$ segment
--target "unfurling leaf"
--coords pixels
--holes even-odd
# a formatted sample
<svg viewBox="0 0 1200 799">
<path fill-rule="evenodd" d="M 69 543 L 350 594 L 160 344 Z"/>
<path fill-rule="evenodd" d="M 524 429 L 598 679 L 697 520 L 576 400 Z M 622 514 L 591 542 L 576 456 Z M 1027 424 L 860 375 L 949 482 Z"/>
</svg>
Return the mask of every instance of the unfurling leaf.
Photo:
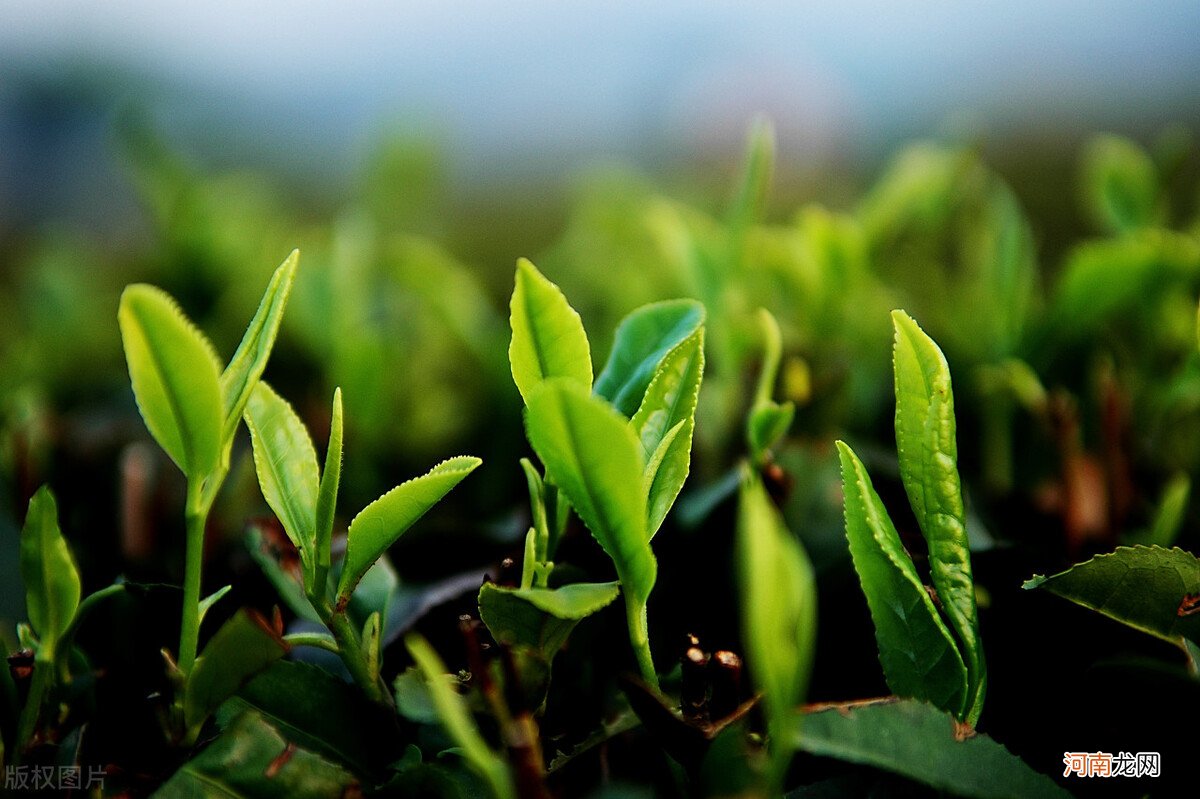
<svg viewBox="0 0 1200 799">
<path fill-rule="evenodd" d="M 153 437 L 190 480 L 201 480 L 215 469 L 222 455 L 223 408 L 217 358 L 210 343 L 184 315 L 172 298 L 160 289 L 144 284 L 135 284 L 126 288 L 122 295 L 118 316 L 131 382 L 140 412 Z"/>
<path fill-rule="evenodd" d="M 606 399 L 627 418 L 633 416 L 641 404 L 646 390 L 664 358 L 702 326 L 705 316 L 704 306 L 695 300 L 677 299 L 645 305 L 635 310 L 623 319 L 616 331 L 612 350 L 604 368 L 595 381 L 595 393 Z"/>
<path fill-rule="evenodd" d="M 367 571 L 387 550 L 395 541 L 463 479 L 481 464 L 481 460 L 474 457 L 462 456 L 449 459 L 437 465 L 424 475 L 410 480 L 394 488 L 367 506 L 352 520 L 349 528 L 345 563 L 338 582 L 338 608 L 345 608 L 359 581 Z"/>
<path fill-rule="evenodd" d="M 513 378 L 523 398 L 528 402 L 531 391 L 543 381 L 552 378 L 565 378 L 587 388 L 592 384 L 592 366 L 589 343 L 578 313 L 572 308 L 559 288 L 547 279 L 527 259 L 519 259 L 517 268 L 514 291 L 512 295 L 510 322 L 512 333 L 509 356 Z"/>
<path fill-rule="evenodd" d="M 28 617 L 46 659 L 52 658 L 56 643 L 72 622 L 80 601 L 81 585 L 77 567 L 59 527 L 55 497 L 47 486 L 42 486 L 31 499 L 20 541 L 20 573 L 24 584 Z"/>
</svg>

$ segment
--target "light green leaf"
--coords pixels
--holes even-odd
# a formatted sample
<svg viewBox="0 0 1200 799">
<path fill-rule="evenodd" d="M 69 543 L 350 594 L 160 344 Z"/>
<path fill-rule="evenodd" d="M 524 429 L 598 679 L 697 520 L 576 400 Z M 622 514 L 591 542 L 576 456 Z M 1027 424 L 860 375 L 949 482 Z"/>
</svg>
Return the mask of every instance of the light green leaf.
<svg viewBox="0 0 1200 799">
<path fill-rule="evenodd" d="M 226 595 L 232 590 L 232 585 L 226 585 L 204 598 L 199 604 L 198 623 L 202 623 L 209 610 Z"/>
<path fill-rule="evenodd" d="M 319 478 L 315 450 L 308 432 L 291 406 L 263 380 L 257 384 L 245 408 L 245 418 L 251 437 L 255 465 L 263 497 L 279 519 L 292 542 L 299 550 L 306 563 L 310 561 L 315 550 L 315 521 Z"/>
<path fill-rule="evenodd" d="M 224 405 L 223 439 L 226 443 L 226 453 L 231 444 L 238 423 L 253 390 L 264 370 L 273 347 L 292 286 L 299 258 L 299 250 L 294 250 L 273 274 L 259 306 L 230 362 L 219 378 Z"/>
<path fill-rule="evenodd" d="M 619 584 L 611 583 L 585 583 L 570 584 L 555 589 L 541 588 L 509 588 L 486 583 L 481 587 L 478 598 L 480 617 L 496 640 L 510 645 L 527 646 L 536 650 L 549 662 L 579 621 L 609 605 L 619 595 Z"/>
<path fill-rule="evenodd" d="M 1024 583 L 1024 589 L 1042 588 L 1139 630 L 1175 643 L 1185 638 L 1200 644 L 1200 613 L 1194 610 L 1200 597 L 1200 559 L 1178 548 L 1134 546 L 1117 548 L 1113 553 L 1098 556 L 1056 575 L 1034 577 Z"/>
<path fill-rule="evenodd" d="M 1149 154 L 1131 140 L 1112 135 L 1100 135 L 1091 140 L 1084 151 L 1081 180 L 1086 208 L 1095 223 L 1105 231 L 1117 233 L 1152 225 L 1161 215 L 1159 201 L 1159 181 L 1156 167 Z"/>
<path fill-rule="evenodd" d="M 737 536 L 743 641 L 751 676 L 763 699 L 771 743 L 771 767 L 768 783 L 778 790 L 794 750 L 793 728 L 797 722 L 795 710 L 805 696 L 812 665 L 816 626 L 816 593 L 812 565 L 798 540 L 790 533 L 759 479 L 748 471 L 740 488 Z"/>
<path fill-rule="evenodd" d="M 315 548 L 316 562 L 319 568 L 318 580 L 327 573 L 331 563 L 331 544 L 337 498 L 339 491 L 343 443 L 343 408 L 341 390 L 337 387 L 334 393 L 331 417 L 330 433 L 324 468 L 320 480 L 316 508 L 316 535 Z"/>
<path fill-rule="evenodd" d="M 476 457 L 462 456 L 449 459 L 437 465 L 424 475 L 410 480 L 394 488 L 362 510 L 351 522 L 348 533 L 346 560 L 338 582 L 338 607 L 344 609 L 361 578 L 395 541 L 463 479 L 482 463 Z"/>
<path fill-rule="evenodd" d="M 559 288 L 547 279 L 527 259 L 520 259 L 517 266 L 515 286 L 510 305 L 510 323 L 512 330 L 509 357 L 513 378 L 526 403 L 531 392 L 542 380 L 559 377 L 571 380 L 586 388 L 592 384 L 592 366 L 589 343 L 578 313 L 572 308 Z"/>
<path fill-rule="evenodd" d="M 495 799 L 513 799 L 516 795 L 511 775 L 504 759 L 490 748 L 483 738 L 468 711 L 464 700 L 445 679 L 446 668 L 435 651 L 423 637 L 413 634 L 406 637 L 405 643 L 417 666 L 423 674 L 440 721 L 468 764 L 487 784 Z"/>
<path fill-rule="evenodd" d="M 118 316 L 131 382 L 140 412 L 154 438 L 190 480 L 201 480 L 210 474 L 219 463 L 223 450 L 222 423 L 223 414 L 218 361 L 210 343 L 182 313 L 173 299 L 160 289 L 144 284 L 127 286 L 122 295 Z"/>
<path fill-rule="evenodd" d="M 207 645 L 188 676 L 184 705 L 185 721 L 189 728 L 196 728 L 225 700 L 235 694 L 242 684 L 287 653 L 288 647 L 261 616 L 242 609 L 220 628 Z"/>
<path fill-rule="evenodd" d="M 530 442 L 552 478 L 616 566 L 624 591 L 644 603 L 655 583 L 657 566 L 648 541 L 646 499 L 642 486 L 643 464 L 641 446 L 627 422 L 603 401 L 570 382 L 551 379 L 534 390 L 529 397 L 525 421 Z"/>
<path fill-rule="evenodd" d="M 846 530 L 852 556 L 874 624 L 880 659 L 889 688 L 899 696 L 925 700 L 960 717 L 965 711 L 968 683 L 966 667 L 949 630 L 939 616 L 860 460 L 844 442 L 838 441 L 842 469 Z"/>
<path fill-rule="evenodd" d="M 1071 796 L 1049 777 L 1035 771 L 1022 760 L 986 735 L 978 734 L 962 739 L 956 735 L 954 719 L 930 705 L 910 700 L 835 708 L 806 714 L 802 733 L 796 735 L 798 747 L 810 753 L 885 770 L 922 783 L 947 794 L 978 799 L 1064 799 Z"/>
<path fill-rule="evenodd" d="M 20 540 L 20 573 L 25 589 L 27 612 L 30 624 L 38 636 L 47 659 L 52 658 L 57 641 L 69 627 L 79 605 L 81 593 L 81 585 L 78 570 L 69 548 L 59 528 L 56 501 L 48 486 L 42 486 L 31 498 Z"/>
<path fill-rule="evenodd" d="M 612 351 L 603 370 L 596 380 L 594 393 L 606 399 L 627 418 L 632 416 L 642 403 L 644 395 L 660 364 L 666 356 L 700 328 L 705 318 L 704 307 L 698 301 L 687 299 L 676 299 L 645 305 L 635 310 L 623 319 L 616 330 Z"/>
<path fill-rule="evenodd" d="M 930 570 L 933 583 L 957 639 L 968 671 L 968 720 L 973 724 L 981 711 L 986 685 L 986 664 L 982 650 L 960 480 L 957 467 L 957 448 L 952 386 L 948 364 L 937 344 L 903 311 L 892 311 L 895 332 L 894 365 L 896 403 L 895 426 L 900 472 L 909 500 L 929 548 Z"/>
<path fill-rule="evenodd" d="M 700 327 L 664 357 L 645 392 L 640 406 L 631 421 L 633 430 L 640 440 L 647 465 L 646 478 L 649 487 L 647 528 L 651 537 L 657 532 L 679 493 L 689 473 L 695 414 L 704 367 L 704 328 Z"/>
<path fill-rule="evenodd" d="M 777 403 L 769 401 L 752 408 L 747 420 L 747 437 L 752 461 L 759 462 L 768 450 L 772 449 L 788 432 L 794 417 L 795 408 L 793 402 Z"/>
<path fill-rule="evenodd" d="M 545 561 L 551 557 L 550 548 L 550 534 L 546 508 L 546 488 L 541 477 L 527 458 L 521 458 L 520 463 L 526 479 L 530 502 L 531 514 L 535 533 L 533 559 L 537 561 Z"/>
<path fill-rule="evenodd" d="M 327 797 L 352 795 L 360 790 L 358 780 L 349 772 L 318 755 L 287 740 L 256 711 L 246 710 L 195 757 L 183 765 L 154 795 L 166 799 L 191 799 L 195 797 L 254 797 L 262 799 L 321 799 Z"/>
</svg>

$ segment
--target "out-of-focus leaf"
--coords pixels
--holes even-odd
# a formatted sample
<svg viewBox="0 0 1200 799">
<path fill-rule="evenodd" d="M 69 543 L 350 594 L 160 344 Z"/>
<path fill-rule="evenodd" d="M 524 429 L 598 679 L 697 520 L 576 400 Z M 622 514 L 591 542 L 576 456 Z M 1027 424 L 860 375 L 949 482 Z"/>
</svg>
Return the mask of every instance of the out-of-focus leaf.
<svg viewBox="0 0 1200 799">
<path fill-rule="evenodd" d="M 757 315 L 764 342 L 763 360 L 753 405 L 747 419 L 747 442 L 749 446 L 751 462 L 757 464 L 762 462 L 768 450 L 787 433 L 794 415 L 794 404 L 790 402 L 780 404 L 772 401 L 782 353 L 782 337 L 777 320 L 768 310 L 760 308 Z"/>
<path fill-rule="evenodd" d="M 842 469 L 846 530 L 852 556 L 874 623 L 880 659 L 888 686 L 899 696 L 926 700 L 956 715 L 964 713 L 967 697 L 967 670 L 950 631 L 940 617 L 893 525 L 860 460 L 846 444 L 838 441 Z"/>
<path fill-rule="evenodd" d="M 20 574 L 25 587 L 26 604 L 29 621 L 48 657 L 53 654 L 56 643 L 69 626 L 79 605 L 81 585 L 77 567 L 59 527 L 56 501 L 48 486 L 42 486 L 31 499 L 21 536 L 20 551 Z"/>
<path fill-rule="evenodd" d="M 1164 490 L 1149 533 L 1148 539 L 1145 543 L 1152 546 L 1171 547 L 1177 538 L 1183 523 L 1190 493 L 1191 481 L 1187 472 L 1180 472 L 1173 477 Z"/>
<path fill-rule="evenodd" d="M 905 776 L 948 794 L 979 799 L 1035 799 L 1041 797 L 1065 798 L 1071 796 L 1050 778 L 1035 771 L 1003 746 L 985 735 L 977 734 L 960 740 L 953 718 L 932 706 L 912 699 L 851 707 L 838 707 L 806 714 L 803 731 L 797 736 L 796 744 L 806 752 L 881 769 Z"/>
<path fill-rule="evenodd" d="M 525 424 L 530 442 L 552 478 L 616 566 L 623 590 L 644 604 L 654 584 L 658 568 L 646 532 L 646 498 L 642 488 L 643 463 L 640 445 L 627 422 L 603 401 L 570 382 L 555 380 L 540 385 L 529 398 Z"/>
<path fill-rule="evenodd" d="M 192 729 L 201 723 L 225 700 L 234 694 L 245 682 L 288 652 L 288 646 L 263 618 L 242 609 L 223 625 L 208 643 L 188 676 L 184 707 L 186 724 Z"/>
<path fill-rule="evenodd" d="M 705 318 L 704 306 L 694 300 L 678 299 L 644 305 L 627 315 L 617 327 L 612 350 L 604 368 L 595 381 L 595 393 L 606 399 L 627 418 L 632 416 L 642 403 L 646 390 L 664 358 L 685 340 L 699 329 Z"/>
<path fill-rule="evenodd" d="M 244 408 L 269 359 L 290 293 L 299 258 L 299 250 L 293 250 L 272 276 L 258 308 L 230 362 L 219 378 L 224 405 L 223 440 L 230 444 Z"/>
<path fill-rule="evenodd" d="M 803 701 L 811 671 L 816 627 L 816 596 L 814 575 L 808 557 L 796 538 L 789 532 L 758 477 L 747 473 L 740 489 L 737 535 L 743 638 L 750 672 L 757 690 L 762 694 L 770 737 L 771 767 L 767 784 L 778 790 L 794 750 L 793 727 L 799 722 L 794 710 Z"/>
<path fill-rule="evenodd" d="M 918 523 L 928 544 L 931 577 L 952 628 L 963 647 L 961 652 L 968 671 L 967 719 L 973 724 L 981 711 L 986 685 L 986 664 L 982 650 L 960 480 L 957 467 L 956 429 L 950 372 L 945 357 L 935 342 L 903 311 L 892 312 L 895 331 L 894 368 L 896 402 L 895 427 L 901 477 Z"/>
<path fill-rule="evenodd" d="M 1112 553 L 1098 556 L 1053 576 L 1035 576 L 1023 584 L 1024 589 L 1042 588 L 1139 630 L 1175 643 L 1184 638 L 1200 644 L 1200 559 L 1178 548 L 1136 546 L 1118 548 Z"/>
<path fill-rule="evenodd" d="M 543 381 L 550 378 L 568 379 L 586 388 L 592 384 L 592 366 L 589 343 L 578 313 L 571 307 L 559 288 L 548 280 L 526 258 L 518 261 L 515 286 L 511 301 L 510 321 L 512 333 L 509 355 L 513 378 L 526 403 L 533 389 Z"/>
<path fill-rule="evenodd" d="M 154 795 L 167 799 L 217 796 L 292 799 L 323 799 L 350 794 L 358 789 L 358 780 L 346 770 L 320 756 L 289 741 L 259 713 L 248 710 L 227 726 L 223 733 L 191 760 L 184 764 Z"/>
<path fill-rule="evenodd" d="M 281 553 L 270 542 L 260 526 L 252 524 L 247 529 L 245 540 L 246 546 L 253 558 L 289 609 L 302 619 L 318 624 L 323 623 L 306 597 L 298 562 L 294 571 L 288 569 L 280 559 L 281 554 L 286 558 L 286 553 Z M 278 536 L 278 540 L 282 542 L 282 536 Z"/>
<path fill-rule="evenodd" d="M 126 288 L 122 295 L 118 316 L 131 381 L 139 409 L 151 434 L 190 480 L 201 480 L 214 470 L 222 455 L 223 408 L 217 358 L 209 342 L 184 315 L 172 298 L 157 287 L 136 283 Z"/>
<path fill-rule="evenodd" d="M 439 656 L 423 637 L 413 634 L 405 639 L 408 650 L 425 678 L 434 707 L 443 726 L 459 748 L 468 765 L 484 779 L 495 799 L 513 799 L 515 792 L 513 783 L 506 761 L 489 747 L 483 738 L 468 711 L 464 700 L 445 679 L 446 669 Z"/>
<path fill-rule="evenodd" d="M 608 606 L 619 595 L 619 585 L 615 583 L 575 583 L 553 589 L 541 588 L 509 588 L 486 583 L 480 589 L 478 601 L 481 618 L 496 640 L 506 644 L 527 646 L 536 650 L 549 662 L 561 647 L 578 621 Z"/>
<path fill-rule="evenodd" d="M 664 358 L 646 390 L 640 406 L 632 419 L 632 426 L 641 443 L 644 458 L 647 463 L 648 515 L 647 528 L 651 537 L 657 532 L 679 493 L 689 473 L 695 414 L 704 367 L 704 330 L 702 326 L 682 342 Z M 679 430 L 667 441 L 668 433 L 678 426 Z"/>
<path fill-rule="evenodd" d="M 1085 205 L 1094 222 L 1105 231 L 1118 233 L 1148 226 L 1154 223 L 1160 215 L 1158 173 L 1151 156 L 1131 140 L 1112 135 L 1100 135 L 1089 141 L 1084 151 L 1082 167 L 1082 183 Z"/>
<path fill-rule="evenodd" d="M 410 480 L 391 490 L 362 510 L 351 522 L 348 533 L 346 560 L 338 582 L 337 601 L 339 607 L 345 607 L 360 579 L 397 539 L 463 479 L 481 464 L 480 458 L 461 456 L 443 461 L 424 475 Z"/>
<path fill-rule="evenodd" d="M 319 480 L 316 454 L 310 436 L 292 407 L 265 382 L 258 382 L 245 406 L 245 419 L 251 436 L 255 465 L 263 497 L 279 519 L 292 542 L 300 551 L 305 563 L 311 562 L 315 549 L 316 510 Z"/>
</svg>

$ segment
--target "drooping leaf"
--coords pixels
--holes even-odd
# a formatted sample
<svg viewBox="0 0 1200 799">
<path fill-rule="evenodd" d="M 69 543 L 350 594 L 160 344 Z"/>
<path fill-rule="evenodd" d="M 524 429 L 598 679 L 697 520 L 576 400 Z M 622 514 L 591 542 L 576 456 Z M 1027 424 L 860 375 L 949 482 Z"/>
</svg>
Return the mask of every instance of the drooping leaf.
<svg viewBox="0 0 1200 799">
<path fill-rule="evenodd" d="M 644 395 L 660 364 L 666 356 L 700 328 L 705 318 L 704 306 L 695 300 L 678 299 L 644 305 L 627 315 L 617 327 L 611 352 L 604 368 L 596 380 L 594 389 L 596 394 L 606 399 L 627 418 L 634 414 L 642 402 Z"/>
<path fill-rule="evenodd" d="M 334 393 L 331 418 L 330 433 L 324 468 L 320 478 L 316 508 L 316 532 L 315 551 L 316 561 L 323 572 L 331 566 L 331 544 L 337 498 L 339 490 L 342 459 L 343 437 L 343 407 L 340 387 L 336 388 Z"/>
<path fill-rule="evenodd" d="M 510 305 L 511 309 L 510 322 L 512 333 L 509 356 L 513 378 L 522 396 L 527 402 L 531 391 L 542 381 L 551 378 L 566 378 L 586 388 L 592 384 L 592 366 L 589 343 L 578 313 L 572 308 L 559 288 L 547 279 L 527 259 L 519 259 L 517 267 L 515 286 Z"/>
<path fill-rule="evenodd" d="M 1118 548 L 1112 553 L 1098 556 L 1053 576 L 1035 576 L 1023 584 L 1024 589 L 1042 588 L 1139 630 L 1175 643 L 1184 638 L 1200 644 L 1200 559 L 1178 548 L 1136 546 Z"/>
<path fill-rule="evenodd" d="M 190 729 L 200 724 L 225 700 L 236 693 L 241 685 L 288 652 L 288 646 L 263 618 L 246 610 L 237 613 L 218 630 L 197 659 L 188 677 L 184 706 L 185 721 Z"/>
<path fill-rule="evenodd" d="M 794 710 L 804 699 L 811 670 L 816 630 L 816 592 L 812 566 L 798 540 L 790 533 L 758 477 L 747 473 L 740 489 L 737 536 L 743 641 L 751 676 L 758 691 L 762 694 L 771 742 L 771 771 L 768 783 L 778 789 L 794 749 L 793 725 L 799 723 Z"/>
<path fill-rule="evenodd" d="M 346 558 L 338 584 L 338 606 L 345 607 L 360 579 L 397 539 L 463 479 L 481 464 L 480 459 L 468 455 L 449 459 L 437 465 L 424 475 L 410 480 L 394 488 L 362 510 L 351 522 L 348 533 Z"/>
<path fill-rule="evenodd" d="M 217 723 L 223 728 L 230 727 L 247 709 L 259 712 L 288 742 L 336 761 L 360 774 L 379 769 L 396 757 L 399 743 L 395 735 L 394 723 L 388 712 L 366 699 L 362 692 L 330 672 L 310 664 L 281 660 L 274 663 L 243 686 L 234 697 L 222 704 L 216 715 Z"/>
<path fill-rule="evenodd" d="M 264 799 L 319 799 L 350 794 L 358 790 L 358 780 L 346 770 L 318 755 L 289 741 L 259 713 L 248 710 L 231 723 L 221 734 L 195 757 L 183 765 L 154 795 L 166 798 L 223 796 L 234 797 L 260 797 Z"/>
<path fill-rule="evenodd" d="M 292 542 L 300 551 L 306 563 L 312 558 L 315 548 L 316 509 L 319 481 L 317 461 L 314 447 L 307 431 L 292 407 L 265 382 L 258 382 L 245 407 L 245 419 L 251 436 L 255 465 L 263 497 L 279 519 Z"/>
<path fill-rule="evenodd" d="M 480 589 L 478 601 L 481 618 L 495 639 L 505 644 L 527 646 L 538 651 L 549 661 L 562 645 L 578 621 L 608 606 L 619 595 L 619 585 L 615 583 L 575 583 L 553 589 L 543 588 L 511 588 L 485 583 Z"/>
<path fill-rule="evenodd" d="M 704 367 L 704 328 L 700 327 L 664 358 L 645 392 L 640 406 L 630 422 L 641 443 L 644 458 L 647 463 L 648 515 L 647 528 L 651 537 L 657 532 L 679 493 L 689 473 L 695 414 Z M 677 431 L 667 441 L 668 433 L 678 427 Z"/>
<path fill-rule="evenodd" d="M 423 637 L 413 634 L 405 638 L 406 645 L 417 666 L 425 677 L 431 699 L 444 728 L 457 745 L 468 764 L 486 783 L 495 799 L 514 799 L 515 791 L 506 761 L 491 749 L 480 733 L 469 713 L 463 699 L 445 679 L 446 669 L 439 656 Z"/>
<path fill-rule="evenodd" d="M 846 531 L 852 557 L 874 624 L 880 659 L 888 686 L 896 695 L 929 701 L 938 707 L 960 716 L 965 710 L 968 683 L 966 667 L 949 630 L 941 619 L 861 462 L 847 445 L 839 440 L 838 445 L 842 468 Z"/>
<path fill-rule="evenodd" d="M 978 734 L 959 740 L 952 717 L 930 705 L 912 699 L 850 707 L 836 707 L 806 714 L 802 732 L 797 735 L 796 744 L 806 752 L 885 770 L 904 776 L 951 795 L 981 799 L 1065 799 L 1070 795 L 1047 776 L 1037 772 L 1003 746 L 985 735 Z"/>
<path fill-rule="evenodd" d="M 257 310 L 232 358 L 220 377 L 220 384 L 224 405 L 223 440 L 229 445 L 251 394 L 265 368 L 275 341 L 292 286 L 299 258 L 299 251 L 294 249 L 273 274 Z"/>
<path fill-rule="evenodd" d="M 29 621 L 48 654 L 52 654 L 56 643 L 69 626 L 79 605 L 81 586 L 78 570 L 69 548 L 59 528 L 56 501 L 48 486 L 41 486 L 30 501 L 20 541 L 20 575 L 25 588 L 26 605 Z"/>
<path fill-rule="evenodd" d="M 949 367 L 938 345 L 903 311 L 892 312 L 895 331 L 894 368 L 896 402 L 895 428 L 901 477 L 918 523 L 928 544 L 931 577 L 951 627 L 962 647 L 961 652 L 968 670 L 968 717 L 972 723 L 979 717 L 986 688 L 986 666 L 979 634 L 975 595 L 961 486 L 957 466 L 957 448 L 953 397 Z"/>
<path fill-rule="evenodd" d="M 144 284 L 135 284 L 126 288 L 122 294 L 118 316 L 131 382 L 140 412 L 153 437 L 190 480 L 201 480 L 213 471 L 222 455 L 223 410 L 217 358 L 210 343 L 183 314 L 173 299 L 160 289 Z"/>
<path fill-rule="evenodd" d="M 526 416 L 528 439 L 554 481 L 614 563 L 624 591 L 644 603 L 656 580 L 657 566 L 649 544 L 646 525 L 646 498 L 642 488 L 643 463 L 640 445 L 628 423 L 605 402 L 568 381 L 546 381 L 530 395 Z"/>
</svg>

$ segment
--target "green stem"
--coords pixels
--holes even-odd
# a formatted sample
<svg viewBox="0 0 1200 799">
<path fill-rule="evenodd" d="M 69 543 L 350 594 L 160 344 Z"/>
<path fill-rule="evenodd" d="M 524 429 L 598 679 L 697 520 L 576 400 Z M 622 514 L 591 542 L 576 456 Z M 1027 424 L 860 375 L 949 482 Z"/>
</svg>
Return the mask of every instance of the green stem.
<svg viewBox="0 0 1200 799">
<path fill-rule="evenodd" d="M 630 595 L 626 593 L 626 613 L 630 639 L 638 664 L 642 679 L 655 690 L 659 690 L 659 681 L 653 662 L 649 644 L 647 611 L 645 603 L 634 600 Z"/>
<path fill-rule="evenodd" d="M 359 636 L 348 616 L 345 612 L 323 613 L 325 621 L 335 640 L 341 657 L 352 677 L 371 701 L 390 708 L 393 704 L 391 696 L 381 678 L 374 676 L 364 656 Z"/>
<path fill-rule="evenodd" d="M 284 636 L 284 641 L 291 646 L 307 646 L 324 649 L 339 655 L 340 651 L 337 641 L 329 635 L 325 633 L 292 633 Z"/>
<path fill-rule="evenodd" d="M 185 677 L 190 673 L 197 655 L 199 632 L 199 613 L 204 537 L 208 511 L 201 498 L 199 487 L 193 482 L 189 482 L 188 499 L 186 513 L 186 554 L 178 667 Z"/>
<path fill-rule="evenodd" d="M 53 676 L 54 664 L 52 659 L 44 659 L 38 658 L 35 662 L 28 695 L 19 719 L 17 738 L 17 750 L 14 755 L 14 760 L 18 762 L 35 733 L 44 697 Z"/>
</svg>

